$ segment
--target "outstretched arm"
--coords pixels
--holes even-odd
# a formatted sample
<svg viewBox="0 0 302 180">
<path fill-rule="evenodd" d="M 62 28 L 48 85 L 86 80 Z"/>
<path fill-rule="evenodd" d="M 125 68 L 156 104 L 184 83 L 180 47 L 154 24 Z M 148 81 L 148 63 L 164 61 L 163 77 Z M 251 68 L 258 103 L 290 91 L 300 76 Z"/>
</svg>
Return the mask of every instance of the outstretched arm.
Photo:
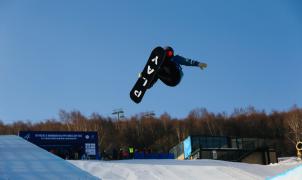
<svg viewBox="0 0 302 180">
<path fill-rule="evenodd" d="M 207 64 L 206 63 L 202 63 L 198 61 L 187 58 L 182 57 L 182 56 L 177 55 L 175 56 L 171 59 L 171 60 L 181 65 L 190 66 L 198 66 L 202 69 L 206 68 L 207 66 Z"/>
</svg>

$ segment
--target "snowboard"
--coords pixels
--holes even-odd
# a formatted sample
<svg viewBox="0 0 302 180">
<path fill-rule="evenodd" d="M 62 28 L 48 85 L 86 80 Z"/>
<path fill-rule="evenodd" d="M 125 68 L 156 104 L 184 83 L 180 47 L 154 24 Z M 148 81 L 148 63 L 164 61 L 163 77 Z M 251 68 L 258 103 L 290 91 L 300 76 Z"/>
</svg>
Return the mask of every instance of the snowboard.
<svg viewBox="0 0 302 180">
<path fill-rule="evenodd" d="M 130 92 L 130 98 L 136 103 L 140 103 L 142 99 L 150 84 L 154 78 L 158 71 L 160 67 L 163 63 L 165 58 L 165 50 L 161 47 L 156 47 L 156 48 L 152 50 L 151 54 L 142 72 L 140 77 L 138 79 Z"/>
</svg>

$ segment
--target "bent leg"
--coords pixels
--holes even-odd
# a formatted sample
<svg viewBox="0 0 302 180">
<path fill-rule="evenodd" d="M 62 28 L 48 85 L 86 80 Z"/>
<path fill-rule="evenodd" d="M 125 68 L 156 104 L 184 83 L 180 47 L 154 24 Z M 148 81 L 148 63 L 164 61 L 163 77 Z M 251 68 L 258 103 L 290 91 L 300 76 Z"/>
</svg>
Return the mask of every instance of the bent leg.
<svg viewBox="0 0 302 180">
<path fill-rule="evenodd" d="M 172 87 L 178 85 L 181 80 L 182 76 L 183 75 L 181 70 L 176 64 L 172 62 L 170 62 L 163 64 L 163 65 L 160 69 L 158 73 L 158 78 L 165 84 Z"/>
</svg>

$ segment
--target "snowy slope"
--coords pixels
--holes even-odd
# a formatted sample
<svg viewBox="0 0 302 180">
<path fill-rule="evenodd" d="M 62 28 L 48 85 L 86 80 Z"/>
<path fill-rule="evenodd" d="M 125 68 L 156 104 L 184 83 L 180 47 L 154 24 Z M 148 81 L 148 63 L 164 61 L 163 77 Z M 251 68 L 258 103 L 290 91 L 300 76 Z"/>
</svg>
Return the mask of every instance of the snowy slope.
<svg viewBox="0 0 302 180">
<path fill-rule="evenodd" d="M 209 180 L 216 179 L 231 180 L 235 179 L 250 180 L 271 178 L 285 171 L 298 165 L 297 162 L 286 163 L 282 163 L 268 166 L 252 164 L 228 162 L 224 161 L 208 160 L 193 160 L 189 161 L 173 160 L 124 160 L 122 161 L 69 161 L 72 163 L 82 169 L 92 174 L 105 180 L 113 179 L 114 180 L 124 179 L 139 180 L 141 179 L 146 180 L 160 179 L 177 180 L 185 180 L 205 179 Z M 301 175 L 299 179 L 302 179 Z"/>
<path fill-rule="evenodd" d="M 300 165 L 298 166 L 290 169 L 270 179 L 271 180 L 301 180 L 302 178 L 302 165 Z"/>
<path fill-rule="evenodd" d="M 249 180 L 261 179 L 284 180 L 288 179 L 293 180 L 302 180 L 302 166 L 301 162 L 297 162 L 295 158 L 286 158 L 277 164 L 267 165 L 268 166 L 261 165 L 210 160 L 188 160 L 184 161 L 178 160 L 133 160 L 111 161 L 66 161 L 53 155 L 46 151 L 16 136 L 0 136 L 0 180 L 17 179 L 68 179 L 97 179 L 97 177 L 105 180 L 109 179 L 116 180 L 122 179 L 137 180 L 143 180 L 164 179 L 173 180 L 193 180 L 197 179 L 218 180 L 232 180 L 236 179 Z"/>
<path fill-rule="evenodd" d="M 292 158 L 287 158 L 281 159 L 281 161 L 277 164 L 271 165 L 274 166 L 278 166 L 283 167 L 290 166 L 293 168 L 289 168 L 285 171 L 270 179 L 271 180 L 301 180 L 302 178 L 302 164 L 301 162 L 297 162 L 296 157 L 290 157 Z"/>
<path fill-rule="evenodd" d="M 41 179 L 45 180 L 64 179 L 97 179 L 97 178 L 66 161 L 32 144 L 17 136 L 0 136 L 0 179 L 9 180 L 19 179 L 26 180 Z"/>
</svg>

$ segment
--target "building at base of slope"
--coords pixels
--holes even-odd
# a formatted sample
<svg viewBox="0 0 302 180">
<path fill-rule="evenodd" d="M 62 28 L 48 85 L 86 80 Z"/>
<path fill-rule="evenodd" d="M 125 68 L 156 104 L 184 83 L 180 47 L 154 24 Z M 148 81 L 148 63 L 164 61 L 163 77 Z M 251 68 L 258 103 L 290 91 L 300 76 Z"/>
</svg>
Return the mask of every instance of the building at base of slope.
<svg viewBox="0 0 302 180">
<path fill-rule="evenodd" d="M 180 160 L 189 159 L 210 159 L 230 161 L 237 162 L 243 162 L 257 164 L 264 164 L 277 163 L 277 155 L 275 150 L 275 146 L 268 140 L 256 138 L 242 138 L 223 136 L 216 136 L 194 135 L 190 135 L 180 143 L 173 147 L 170 151 L 170 153 L 173 153 L 175 158 Z"/>
</svg>

